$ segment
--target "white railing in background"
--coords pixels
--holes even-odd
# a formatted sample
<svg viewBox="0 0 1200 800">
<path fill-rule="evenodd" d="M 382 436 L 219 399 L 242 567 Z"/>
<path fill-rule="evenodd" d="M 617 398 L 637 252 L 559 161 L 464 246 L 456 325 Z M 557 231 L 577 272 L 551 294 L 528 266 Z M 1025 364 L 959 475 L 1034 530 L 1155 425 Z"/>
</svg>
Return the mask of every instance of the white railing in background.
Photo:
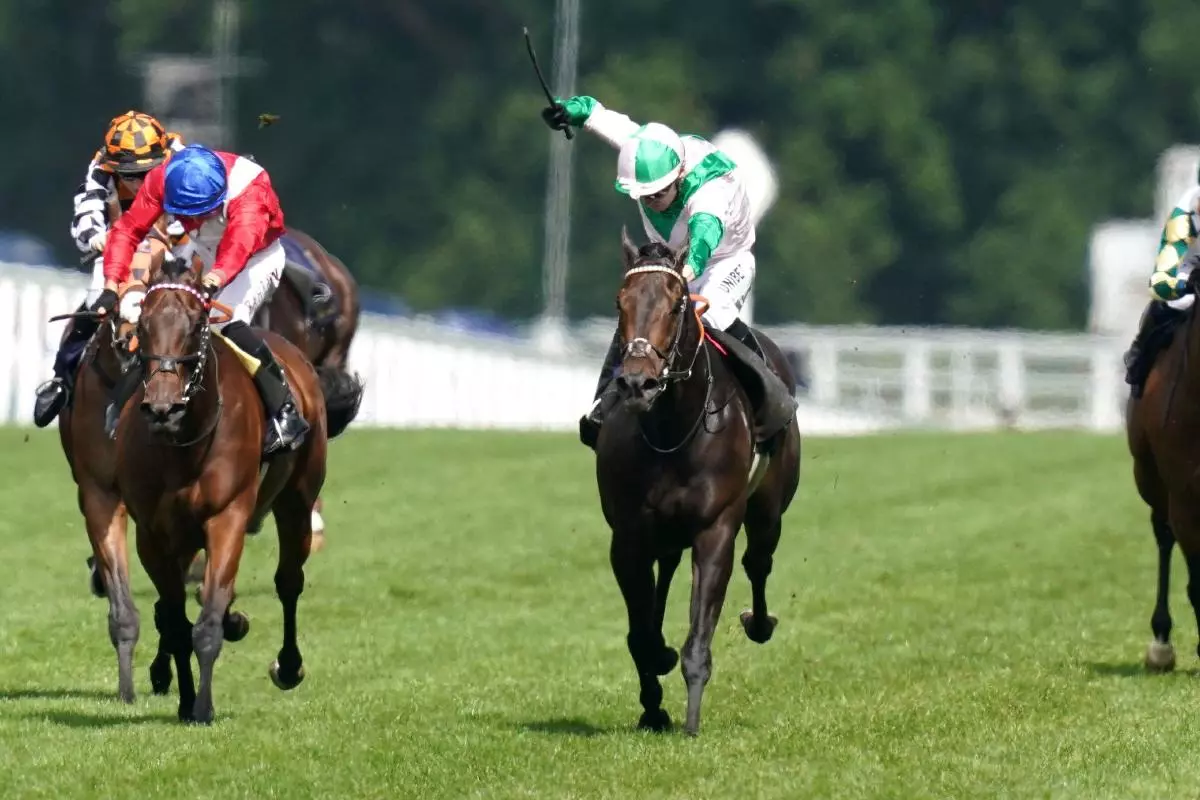
<svg viewBox="0 0 1200 800">
<path fill-rule="evenodd" d="M 803 432 L 814 434 L 849 434 L 892 428 L 1064 427 L 1106 431 L 1120 429 L 1125 392 L 1120 357 L 1126 343 L 1109 337 L 986 331 L 967 329 L 819 327 L 792 325 L 763 328 L 790 356 L 802 383 L 798 414 Z M 419 320 L 365 314 L 350 354 L 350 367 L 365 377 L 367 389 L 357 426 L 490 428 L 572 430 L 591 399 L 601 358 L 611 336 L 613 320 L 592 320 L 573 329 L 580 347 L 568 353 L 546 354 L 531 339 L 478 336 Z M 49 316 L 75 309 L 84 297 L 88 280 L 83 274 L 64 270 L 0 264 L 0 423 L 30 425 L 34 388 L 48 377 L 64 323 L 47 323 Z"/>
</svg>

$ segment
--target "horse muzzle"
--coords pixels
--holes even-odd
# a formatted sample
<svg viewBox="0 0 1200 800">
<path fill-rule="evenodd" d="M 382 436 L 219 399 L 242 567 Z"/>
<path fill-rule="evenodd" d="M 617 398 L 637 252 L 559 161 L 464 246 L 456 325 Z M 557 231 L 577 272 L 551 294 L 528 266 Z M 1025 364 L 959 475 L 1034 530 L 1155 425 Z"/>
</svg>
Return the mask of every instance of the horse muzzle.
<svg viewBox="0 0 1200 800">
<path fill-rule="evenodd" d="M 647 411 L 664 388 L 666 384 L 656 377 L 642 373 L 624 373 L 616 378 L 616 384 L 627 408 L 634 412 L 639 413 Z"/>
<path fill-rule="evenodd" d="M 151 431 L 158 433 L 176 434 L 180 431 L 187 408 L 187 403 L 180 401 L 171 402 L 141 402 L 140 410 L 145 418 Z"/>
</svg>

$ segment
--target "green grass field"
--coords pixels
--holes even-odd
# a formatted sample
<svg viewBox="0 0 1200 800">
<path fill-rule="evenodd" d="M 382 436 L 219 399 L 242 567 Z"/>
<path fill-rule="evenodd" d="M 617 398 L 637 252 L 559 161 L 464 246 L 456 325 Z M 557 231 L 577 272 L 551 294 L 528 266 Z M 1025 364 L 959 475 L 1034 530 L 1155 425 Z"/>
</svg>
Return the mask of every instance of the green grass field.
<svg viewBox="0 0 1200 800">
<path fill-rule="evenodd" d="M 310 560 L 299 633 L 309 678 L 291 694 L 273 688 L 266 671 L 280 644 L 280 610 L 273 590 L 274 528 L 247 543 L 238 599 L 254 626 L 245 641 L 226 645 L 215 671 L 216 724 L 210 728 L 181 727 L 175 720 L 176 697 L 152 697 L 146 670 L 155 645 L 152 590 L 139 563 L 134 566 L 135 597 L 143 618 L 134 706 L 116 703 L 116 660 L 107 638 L 107 604 L 86 592 L 84 560 L 89 551 L 56 432 L 0 429 L 0 797 L 707 798 L 914 797 L 1156 797 L 1194 791 L 1200 778 L 1196 627 L 1178 562 L 1173 590 L 1180 672 L 1149 678 L 1140 668 L 1153 601 L 1155 553 L 1146 513 L 1132 486 L 1128 458 L 1121 439 L 1064 434 L 918 435 L 806 442 L 800 493 L 787 518 L 768 594 L 781 625 L 769 645 L 755 646 L 744 637 L 736 613 L 749 604 L 749 586 L 738 565 L 719 626 L 700 739 L 637 733 L 637 684 L 625 645 L 625 611 L 607 562 L 607 530 L 599 510 L 591 454 L 569 436 L 352 431 L 333 445 L 327 490 L 328 547 Z M 665 634 L 676 647 L 685 638 L 689 571 L 677 574 Z M 668 711 L 681 723 L 685 694 L 679 670 L 664 678 Z"/>
</svg>

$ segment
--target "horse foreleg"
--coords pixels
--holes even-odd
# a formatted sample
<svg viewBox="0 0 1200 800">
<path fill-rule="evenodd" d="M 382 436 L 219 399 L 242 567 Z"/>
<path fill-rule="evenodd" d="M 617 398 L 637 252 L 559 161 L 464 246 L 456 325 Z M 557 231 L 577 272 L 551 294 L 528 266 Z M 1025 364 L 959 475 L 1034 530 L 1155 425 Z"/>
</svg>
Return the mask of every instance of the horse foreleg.
<svg viewBox="0 0 1200 800">
<path fill-rule="evenodd" d="M 654 559 L 639 542 L 640 537 L 614 534 L 610 554 L 610 562 L 627 608 L 629 631 L 627 637 L 627 645 L 639 677 L 640 687 L 639 699 L 644 710 L 638 724 L 638 728 L 664 732 L 671 727 L 669 714 L 662 707 L 662 691 L 659 676 L 668 674 L 678 661 L 678 654 L 666 646 L 662 633 L 661 618 L 656 608 L 656 589 L 653 569 Z M 670 571 L 664 569 L 662 573 L 667 578 L 661 591 L 664 598 L 670 581 Z"/>
<path fill-rule="evenodd" d="M 1158 574 L 1156 604 L 1150 621 L 1154 637 L 1147 650 L 1145 661 L 1146 669 L 1157 672 L 1167 672 L 1174 669 L 1176 661 L 1174 649 L 1169 640 L 1173 625 L 1169 607 L 1169 593 L 1171 558 L 1175 542 L 1174 536 L 1166 519 L 1159 512 L 1151 512 L 1151 523 L 1158 551 Z"/>
<path fill-rule="evenodd" d="M 288 487 L 277 498 L 273 508 L 279 542 L 279 558 L 275 579 L 276 591 L 283 610 L 283 643 L 276 660 L 269 667 L 269 674 L 274 684 L 283 691 L 295 688 L 305 677 L 302 657 L 297 640 L 297 609 L 299 597 L 303 591 L 305 579 L 303 568 L 310 553 L 313 539 L 311 505 L 303 493 L 293 487 Z"/>
<path fill-rule="evenodd" d="M 139 615 L 132 598 L 129 582 L 126 540 L 127 518 L 125 509 L 119 498 L 93 486 L 82 484 L 79 489 L 79 501 L 95 557 L 95 568 L 105 588 L 105 594 L 109 601 L 109 635 L 118 657 L 118 696 L 124 703 L 132 703 L 135 698 L 133 671 L 133 656 L 140 629 Z"/>
<path fill-rule="evenodd" d="M 249 503 L 236 501 L 222 511 L 205 522 L 205 538 L 208 556 L 202 588 L 202 610 L 192 630 L 192 645 L 197 657 L 200 673 L 199 690 L 196 697 L 193 717 L 196 722 L 210 724 L 214 716 L 212 689 L 214 667 L 223 645 L 226 629 L 235 615 L 229 611 L 234 595 L 234 585 L 243 549 L 246 524 L 253 502 L 252 498 Z"/>
<path fill-rule="evenodd" d="M 701 534 L 694 543 L 692 555 L 693 578 L 690 611 L 690 630 L 682 653 L 682 669 L 687 691 L 687 719 L 685 729 L 688 734 L 695 735 L 699 732 L 702 695 L 711 674 L 711 642 L 722 607 L 733 564 L 734 540 L 740 521 L 732 508 L 720 516 L 715 524 Z"/>
<path fill-rule="evenodd" d="M 191 625 L 186 614 L 186 597 L 182 569 L 172 554 L 164 546 L 164 537 L 154 532 L 146 531 L 139 524 L 137 532 L 137 550 L 143 566 L 159 594 L 159 599 L 155 604 L 154 622 L 160 637 L 159 653 L 150 669 L 151 682 L 156 692 L 165 693 L 170 683 L 170 667 L 163 653 L 168 653 L 174 657 L 180 698 L 178 710 L 179 719 L 187 722 L 192 719 L 195 701 L 195 687 L 191 664 L 192 643 L 190 633 Z"/>
</svg>

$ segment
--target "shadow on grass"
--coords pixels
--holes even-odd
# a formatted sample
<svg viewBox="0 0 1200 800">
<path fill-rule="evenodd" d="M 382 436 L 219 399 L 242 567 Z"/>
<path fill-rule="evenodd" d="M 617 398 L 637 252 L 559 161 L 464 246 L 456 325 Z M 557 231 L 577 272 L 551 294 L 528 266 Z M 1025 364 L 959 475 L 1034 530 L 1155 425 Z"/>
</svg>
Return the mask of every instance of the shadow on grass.
<svg viewBox="0 0 1200 800">
<path fill-rule="evenodd" d="M 1143 663 L 1139 662 L 1088 662 L 1083 665 L 1092 675 L 1100 677 L 1152 678 L 1176 674 L 1186 676 L 1193 676 L 1200 675 L 1200 669 L 1174 670 L 1168 673 L 1154 672 L 1147 670 Z"/>
<path fill-rule="evenodd" d="M 28 688 L 26 689 L 0 689 L 0 701 L 5 701 L 35 699 L 71 699 L 76 700 L 115 699 L 117 695 L 115 689 L 111 691 L 78 689 L 50 689 Z"/>
<path fill-rule="evenodd" d="M 125 715 L 113 713 L 98 713 L 94 714 L 72 711 L 46 711 L 26 715 L 27 719 L 38 720 L 70 728 L 103 728 L 129 726 L 146 724 L 175 725 L 180 724 L 173 714 L 151 714 Z"/>
<path fill-rule="evenodd" d="M 551 735 L 573 736 L 589 738 L 607 735 L 616 732 L 612 729 L 597 727 L 586 721 L 579 718 L 556 718 L 554 719 L 522 722 L 517 726 L 520 730 Z"/>
</svg>

